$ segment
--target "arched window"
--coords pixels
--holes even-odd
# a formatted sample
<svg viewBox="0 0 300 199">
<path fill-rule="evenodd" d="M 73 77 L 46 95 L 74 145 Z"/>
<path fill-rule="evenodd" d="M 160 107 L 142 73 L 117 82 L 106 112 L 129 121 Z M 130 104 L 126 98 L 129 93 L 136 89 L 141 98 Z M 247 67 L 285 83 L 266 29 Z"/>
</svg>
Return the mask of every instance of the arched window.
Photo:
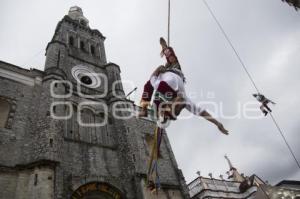
<svg viewBox="0 0 300 199">
<path fill-rule="evenodd" d="M 73 36 L 70 36 L 69 39 L 69 44 L 70 46 L 74 46 L 74 40 Z"/>
<path fill-rule="evenodd" d="M 7 101 L 1 98 L 0 99 L 0 128 L 5 128 L 7 123 L 8 118 L 10 110 L 11 106 L 10 108 L 10 103 Z"/>
<path fill-rule="evenodd" d="M 95 55 L 95 46 L 91 45 L 90 50 L 92 55 Z"/>
</svg>

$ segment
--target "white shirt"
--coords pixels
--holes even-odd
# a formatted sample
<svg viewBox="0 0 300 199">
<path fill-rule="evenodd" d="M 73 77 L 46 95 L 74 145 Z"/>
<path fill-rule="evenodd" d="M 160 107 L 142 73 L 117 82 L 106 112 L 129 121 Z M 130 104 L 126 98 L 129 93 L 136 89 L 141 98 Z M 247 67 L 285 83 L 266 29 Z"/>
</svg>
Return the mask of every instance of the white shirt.
<svg viewBox="0 0 300 199">
<path fill-rule="evenodd" d="M 171 88 L 182 95 L 185 100 L 186 104 L 186 106 L 185 108 L 190 112 L 198 116 L 205 110 L 198 106 L 187 97 L 184 85 L 184 83 L 181 77 L 178 75 L 172 72 L 167 72 L 159 74 L 159 76 L 152 76 L 150 79 L 150 83 L 156 91 L 161 81 L 165 81 Z"/>
</svg>

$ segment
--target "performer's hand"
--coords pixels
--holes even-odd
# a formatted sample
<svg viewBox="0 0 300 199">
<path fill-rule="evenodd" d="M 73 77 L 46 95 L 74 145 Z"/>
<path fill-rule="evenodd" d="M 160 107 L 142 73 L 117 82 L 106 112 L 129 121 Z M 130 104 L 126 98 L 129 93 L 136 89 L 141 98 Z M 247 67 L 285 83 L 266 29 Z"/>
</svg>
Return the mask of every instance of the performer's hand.
<svg viewBox="0 0 300 199">
<path fill-rule="evenodd" d="M 219 123 L 218 126 L 218 128 L 223 134 L 228 135 L 229 133 L 228 134 L 228 130 L 225 129 L 223 125 L 224 124 Z"/>
<path fill-rule="evenodd" d="M 161 73 L 165 71 L 165 67 L 162 65 L 156 68 L 156 69 L 151 76 L 157 76 Z"/>
<path fill-rule="evenodd" d="M 171 66 L 171 64 L 167 62 L 165 65 L 165 68 L 167 68 Z"/>
</svg>

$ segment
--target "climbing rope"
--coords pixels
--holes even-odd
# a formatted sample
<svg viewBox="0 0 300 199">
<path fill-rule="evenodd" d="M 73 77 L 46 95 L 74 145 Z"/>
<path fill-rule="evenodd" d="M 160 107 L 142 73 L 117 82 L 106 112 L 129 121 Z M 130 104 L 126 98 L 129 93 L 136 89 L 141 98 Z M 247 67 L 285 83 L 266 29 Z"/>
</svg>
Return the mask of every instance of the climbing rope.
<svg viewBox="0 0 300 199">
<path fill-rule="evenodd" d="M 151 191 L 155 191 L 157 195 L 160 188 L 160 180 L 158 170 L 158 161 L 161 143 L 164 129 L 157 126 L 155 129 L 154 134 L 154 138 L 151 151 L 151 155 L 149 161 L 147 176 L 147 183 L 148 187 Z M 171 10 L 171 0 L 168 0 L 168 8 L 167 37 L 167 41 L 169 47 L 170 45 L 170 30 Z"/>
<path fill-rule="evenodd" d="M 171 0 L 168 0 L 168 37 L 167 35 L 168 46 L 170 46 L 170 25 L 171 11 Z"/>
<path fill-rule="evenodd" d="M 260 93 L 258 88 L 256 84 L 251 75 L 247 69 L 246 66 L 240 56 L 238 52 L 234 46 L 226 33 L 224 29 L 218 20 L 210 7 L 206 1 L 207 0 L 203 0 L 204 3 L 207 8 L 217 24 L 224 36 L 234 52 L 245 71 L 251 81 L 257 92 L 258 93 Z M 274 123 L 279 132 L 287 147 L 292 156 L 300 170 L 300 166 L 299 162 L 296 157 L 284 134 L 282 130 L 279 126 L 277 121 L 275 120 L 274 116 L 270 113 L 272 120 Z"/>
<path fill-rule="evenodd" d="M 163 131 L 164 130 L 156 126 L 154 134 L 154 138 L 152 146 L 151 155 L 149 161 L 148 171 L 147 176 L 147 184 L 150 190 L 153 191 L 158 191 L 160 187 L 160 180 L 158 170 L 158 162 L 159 154 Z"/>
</svg>

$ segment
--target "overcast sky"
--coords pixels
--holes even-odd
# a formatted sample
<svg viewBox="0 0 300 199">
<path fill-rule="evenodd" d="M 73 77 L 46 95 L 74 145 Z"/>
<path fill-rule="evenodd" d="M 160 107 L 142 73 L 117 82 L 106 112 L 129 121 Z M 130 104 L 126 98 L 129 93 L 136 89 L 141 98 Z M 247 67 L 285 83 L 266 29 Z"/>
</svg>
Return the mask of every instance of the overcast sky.
<svg viewBox="0 0 300 199">
<path fill-rule="evenodd" d="M 28 0 L 24 1 L 10 0 L 0 0 L 0 60 L 26 68 L 35 68 L 43 70 L 44 66 L 46 45 L 52 38 L 56 25 L 68 11 L 70 6 L 77 5 L 82 7 L 84 14 L 90 21 L 90 26 L 101 31 L 107 38 L 105 43 L 108 60 L 121 66 L 123 80 L 132 80 L 138 88 L 136 95 L 131 97 L 138 103 L 145 82 L 155 67 L 166 62 L 159 56 L 160 50 L 158 40 L 160 36 L 167 36 L 167 0 L 87 0 L 83 1 L 69 0 Z M 280 0 L 207 0 L 237 49 L 261 91 L 278 104 L 273 108 L 275 117 L 283 130 L 296 156 L 300 161 L 300 113 L 298 104 L 300 100 L 300 55 L 300 13 Z M 270 117 L 253 119 L 243 117 L 219 118 L 230 131 L 230 136 L 221 135 L 214 126 L 203 120 L 195 117 L 190 119 L 173 122 L 167 130 L 179 167 L 183 170 L 187 183 L 194 179 L 198 169 L 204 177 L 211 171 L 215 178 L 229 170 L 223 155 L 227 154 L 238 169 L 247 175 L 256 174 L 265 180 L 276 183 L 284 179 L 300 180 L 300 170 L 296 165 Z M 210 101 L 221 105 L 225 116 L 233 116 L 239 113 L 238 105 L 256 101 L 251 95 L 255 90 L 227 42 L 201 0 L 172 0 L 171 43 L 177 54 L 187 79 L 186 89 L 188 93 L 194 93 L 193 101 L 198 102 Z"/>
</svg>

